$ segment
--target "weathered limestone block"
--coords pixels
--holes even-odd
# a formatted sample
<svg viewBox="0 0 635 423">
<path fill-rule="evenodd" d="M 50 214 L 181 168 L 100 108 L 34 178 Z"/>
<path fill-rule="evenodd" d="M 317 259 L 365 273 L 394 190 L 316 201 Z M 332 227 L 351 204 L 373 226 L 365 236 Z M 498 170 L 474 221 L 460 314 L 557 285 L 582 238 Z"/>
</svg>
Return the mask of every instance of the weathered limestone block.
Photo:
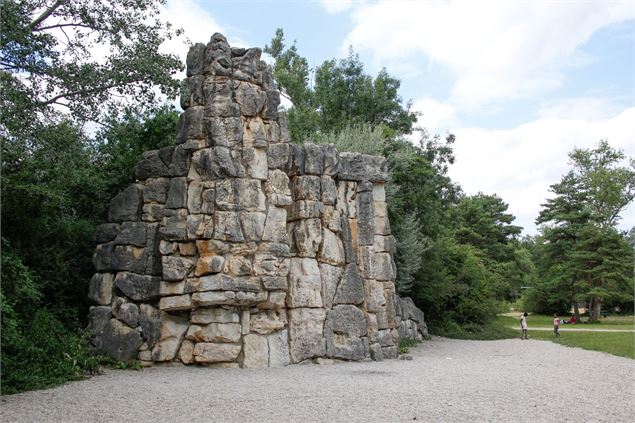
<svg viewBox="0 0 635 423">
<path fill-rule="evenodd" d="M 183 241 L 187 239 L 187 210 L 182 209 L 174 210 L 166 210 L 164 212 L 165 216 L 159 229 L 159 232 L 164 240 L 171 241 Z"/>
<path fill-rule="evenodd" d="M 343 243 L 341 239 L 327 228 L 323 228 L 322 242 L 320 246 L 318 257 L 319 261 L 337 266 L 345 264 L 345 255 Z"/>
<path fill-rule="evenodd" d="M 212 307 L 207 307 L 203 308 L 198 308 L 192 311 L 191 316 L 191 323 L 199 325 L 206 325 L 212 323 L 240 323 L 240 316 L 236 308 Z"/>
<path fill-rule="evenodd" d="M 144 180 L 150 178 L 168 177 L 170 174 L 171 155 L 161 154 L 161 150 L 152 150 L 143 153 L 141 159 L 137 164 L 135 168 L 135 175 L 137 180 Z"/>
<path fill-rule="evenodd" d="M 316 260 L 308 258 L 292 258 L 290 263 L 289 282 L 289 292 L 287 298 L 287 306 L 291 308 L 304 307 L 323 307 L 321 295 L 321 280 L 320 271 Z"/>
<path fill-rule="evenodd" d="M 128 302 L 126 299 L 118 297 L 114 300 L 112 306 L 112 313 L 116 318 L 125 323 L 129 326 L 134 328 L 134 327 L 138 326 L 139 320 L 139 310 L 138 306 L 133 303 Z"/>
<path fill-rule="evenodd" d="M 286 280 L 286 277 L 289 272 L 290 260 L 287 258 L 269 254 L 256 254 L 254 258 L 254 266 L 253 268 L 255 275 L 259 276 L 282 277 Z M 284 287 L 277 287 L 272 289 L 286 289 L 286 281 L 283 286 Z M 268 283 L 273 283 L 277 285 L 277 282 L 273 281 L 269 281 Z"/>
<path fill-rule="evenodd" d="M 266 222 L 265 222 L 262 234 L 262 240 L 265 241 L 280 243 L 287 243 L 288 239 L 286 223 L 287 219 L 287 213 L 286 209 L 275 207 L 269 207 L 266 217 Z"/>
<path fill-rule="evenodd" d="M 159 296 L 159 277 L 144 275 L 126 272 L 119 272 L 116 276 L 114 283 L 115 288 L 134 301 L 149 301 Z"/>
<path fill-rule="evenodd" d="M 169 188 L 170 180 L 166 178 L 150 178 L 145 181 L 143 188 L 143 198 L 145 203 L 158 203 L 163 204 L 166 202 L 168 189 Z"/>
<path fill-rule="evenodd" d="M 151 349 L 160 338 L 162 324 L 160 319 L 161 315 L 159 310 L 147 304 L 140 304 L 139 309 L 139 324 L 142 330 L 143 337 Z"/>
<path fill-rule="evenodd" d="M 288 176 L 283 172 L 277 169 L 273 169 L 268 172 L 268 179 L 264 186 L 264 189 L 267 196 L 267 201 L 274 206 L 287 206 L 293 204 L 293 200 L 291 196 L 291 191 L 289 187 L 290 184 Z"/>
<path fill-rule="evenodd" d="M 170 361 L 174 359 L 177 353 L 184 336 L 189 326 L 188 315 L 178 315 L 167 313 L 161 313 L 161 321 L 162 323 L 160 339 L 156 343 L 152 351 L 152 361 Z"/>
<path fill-rule="evenodd" d="M 373 269 L 373 278 L 380 281 L 390 281 L 395 279 L 395 267 L 390 253 L 375 253 L 372 263 Z"/>
<path fill-rule="evenodd" d="M 390 235 L 386 236 L 382 235 L 375 235 L 374 239 L 373 248 L 374 252 L 384 252 L 389 253 L 394 255 L 396 252 L 396 241 L 394 237 Z"/>
<path fill-rule="evenodd" d="M 260 148 L 250 147 L 245 147 L 243 150 L 243 158 L 247 175 L 252 178 L 260 180 L 267 180 L 268 168 L 267 155 L 266 151 Z"/>
<path fill-rule="evenodd" d="M 304 175 L 306 176 L 296 176 L 292 181 L 292 186 L 293 198 L 296 200 L 304 200 L 321 201 L 321 178 L 317 176 Z"/>
<path fill-rule="evenodd" d="M 268 165 L 270 169 L 276 169 L 287 170 L 289 166 L 290 162 L 291 148 L 288 143 L 280 143 L 276 144 L 270 144 L 267 156 L 268 161 Z"/>
<path fill-rule="evenodd" d="M 290 214 L 290 220 L 306 219 L 317 218 L 321 218 L 325 207 L 323 203 L 318 201 L 304 200 L 299 200 L 292 203 Z"/>
<path fill-rule="evenodd" d="M 296 176 L 303 175 L 304 173 L 305 150 L 302 146 L 295 144 L 289 144 L 290 148 L 290 164 L 287 172 L 289 176 Z M 281 128 L 282 131 L 282 125 Z"/>
<path fill-rule="evenodd" d="M 163 279 L 167 281 L 179 281 L 184 279 L 194 267 L 194 261 L 185 257 L 173 256 L 162 256 L 162 271 Z"/>
<path fill-rule="evenodd" d="M 281 367 L 289 365 L 289 352 L 288 331 L 284 329 L 267 336 L 269 351 L 269 367 Z"/>
<path fill-rule="evenodd" d="M 334 179 L 329 176 L 323 175 L 321 178 L 321 201 L 326 205 L 334 205 L 337 199 L 337 187 L 335 183 Z"/>
<path fill-rule="evenodd" d="M 377 156 L 364 155 L 357 153 L 349 153 L 345 152 L 339 154 L 339 171 L 338 176 L 340 180 L 362 181 L 381 182 L 386 182 L 388 179 L 388 166 L 385 158 Z"/>
<path fill-rule="evenodd" d="M 330 145 L 323 145 L 324 157 L 324 174 L 332 177 L 336 177 L 339 172 L 339 154 L 334 146 L 329 144 Z"/>
<path fill-rule="evenodd" d="M 367 290 L 366 305 L 369 312 L 379 312 L 383 309 L 381 308 L 386 305 L 386 300 L 384 294 L 384 289 L 382 283 L 374 280 L 367 280 L 366 282 Z"/>
<path fill-rule="evenodd" d="M 239 117 L 229 117 L 225 118 L 211 117 L 207 121 L 207 138 L 210 147 L 219 146 L 226 147 L 230 149 L 235 149 L 241 146 L 243 135 L 243 120 Z"/>
<path fill-rule="evenodd" d="M 243 242 L 244 238 L 240 221 L 240 217 L 239 213 L 230 211 L 225 212 L 217 211 L 214 215 L 214 227 L 213 238 L 219 240 L 235 242 Z"/>
<path fill-rule="evenodd" d="M 269 361 L 269 348 L 266 336 L 250 333 L 244 337 L 243 354 L 244 354 L 243 361 L 243 368 L 263 368 L 268 367 Z"/>
<path fill-rule="evenodd" d="M 122 191 L 113 198 L 110 204 L 108 217 L 110 222 L 135 221 L 140 220 L 143 203 L 142 190 L 142 186 L 134 183 Z"/>
<path fill-rule="evenodd" d="M 160 311 L 168 311 L 172 312 L 175 311 L 190 310 L 192 307 L 191 295 L 185 294 L 186 295 L 174 296 L 170 296 L 161 298 L 159 305 Z"/>
<path fill-rule="evenodd" d="M 318 219 L 306 219 L 294 222 L 289 227 L 289 231 L 291 235 L 292 243 L 292 251 L 301 257 L 315 257 L 322 241 L 322 232 L 321 221 Z"/>
<path fill-rule="evenodd" d="M 147 222 L 154 222 L 161 221 L 164 215 L 165 206 L 161 204 L 144 204 L 142 211 L 143 212 L 142 217 L 142 221 Z"/>
<path fill-rule="evenodd" d="M 341 217 L 340 212 L 336 210 L 334 206 L 325 206 L 324 212 L 322 218 L 322 222 L 323 226 L 334 232 L 338 233 L 342 231 L 341 221 Z"/>
<path fill-rule="evenodd" d="M 212 216 L 205 215 L 199 214 L 189 214 L 186 219 L 186 238 L 193 240 L 203 238 L 210 238 L 213 234 L 213 221 Z"/>
<path fill-rule="evenodd" d="M 198 75 L 203 74 L 204 68 L 205 52 L 206 46 L 202 43 L 197 43 L 191 47 L 187 55 L 186 60 L 186 75 L 189 77 L 194 75 Z"/>
<path fill-rule="evenodd" d="M 194 347 L 195 343 L 193 341 L 185 339 L 182 343 L 178 353 L 178 359 L 185 364 L 190 364 L 194 363 Z"/>
<path fill-rule="evenodd" d="M 94 235 L 94 239 L 95 243 L 99 244 L 103 243 L 107 243 L 114 240 L 117 236 L 119 231 L 120 225 L 115 223 L 105 223 L 97 226 Z"/>
<path fill-rule="evenodd" d="M 292 363 L 297 363 L 310 358 L 319 357 L 323 357 L 326 352 L 326 343 L 323 334 L 323 327 L 326 316 L 326 311 L 321 308 L 297 308 L 289 310 L 289 350 Z"/>
<path fill-rule="evenodd" d="M 364 300 L 364 290 L 363 281 L 355 264 L 351 263 L 346 266 L 336 291 L 334 299 L 334 304 L 361 304 Z"/>
<path fill-rule="evenodd" d="M 304 164 L 304 172 L 307 174 L 320 175 L 323 173 L 324 163 L 324 151 L 322 146 L 309 143 L 305 143 L 304 146 L 305 155 Z"/>
<path fill-rule="evenodd" d="M 221 76 L 230 76 L 232 72 L 232 58 L 231 49 L 225 37 L 219 33 L 212 34 L 212 36 L 204 51 L 204 64 L 203 71 L 206 75 Z"/>
<path fill-rule="evenodd" d="M 257 116 L 262 110 L 266 101 L 266 93 L 257 86 L 247 82 L 238 82 L 234 84 L 235 90 L 235 95 L 236 101 L 239 105 L 241 114 L 245 116 Z"/>
<path fill-rule="evenodd" d="M 251 48 L 247 49 L 241 48 L 231 48 L 233 67 L 233 77 L 240 80 L 247 81 L 252 81 L 255 77 L 261 57 L 261 50 L 258 48 Z"/>
<path fill-rule="evenodd" d="M 220 273 L 223 269 L 225 260 L 223 256 L 203 256 L 198 259 L 195 271 L 195 276 L 204 276 L 209 274 Z"/>
<path fill-rule="evenodd" d="M 322 286 L 322 295 L 324 308 L 329 309 L 333 306 L 333 303 L 338 284 L 341 278 L 343 268 L 332 266 L 328 264 L 321 263 L 319 264 Z"/>
<path fill-rule="evenodd" d="M 217 343 L 196 343 L 193 352 L 195 362 L 200 363 L 208 363 L 231 362 L 237 359 L 241 351 L 241 344 Z"/>
<path fill-rule="evenodd" d="M 104 305 L 110 304 L 112 299 L 112 294 L 114 278 L 114 275 L 110 273 L 95 273 L 91 279 L 89 285 L 89 289 L 88 298 L 93 302 L 97 304 Z"/>
<path fill-rule="evenodd" d="M 383 361 L 383 354 L 382 349 L 380 344 L 376 343 L 370 345 L 370 349 L 371 359 L 374 361 Z"/>
<path fill-rule="evenodd" d="M 91 306 L 89 309 L 89 323 L 86 329 L 91 335 L 95 335 L 101 333 L 104 329 L 110 320 L 112 314 L 110 306 Z"/>
<path fill-rule="evenodd" d="M 373 207 L 372 194 L 371 192 L 359 192 L 357 195 L 357 209 L 358 233 L 359 245 L 366 246 L 373 245 L 375 232 L 375 219 Z"/>
<path fill-rule="evenodd" d="M 263 335 L 266 335 L 284 328 L 287 324 L 287 317 L 285 311 L 263 311 L 250 315 L 250 331 Z"/>
<path fill-rule="evenodd" d="M 182 109 L 185 110 L 190 107 L 205 105 L 205 100 L 203 90 L 204 77 L 200 75 L 196 75 L 185 79 L 181 82 L 180 93 L 180 104 Z"/>
<path fill-rule="evenodd" d="M 240 217 L 241 225 L 244 237 L 247 242 L 252 241 L 260 241 L 263 236 L 263 232 L 265 228 L 265 222 L 267 215 L 261 212 L 241 212 Z"/>
<path fill-rule="evenodd" d="M 215 197 L 216 204 L 219 210 L 226 211 L 259 211 L 264 212 L 266 209 L 266 199 L 261 187 L 261 181 L 253 179 L 224 179 L 216 182 Z"/>
<path fill-rule="evenodd" d="M 278 310 L 285 308 L 286 302 L 287 293 L 283 291 L 272 291 L 268 293 L 267 301 L 261 302 L 257 304 L 259 309 L 265 310 L 269 309 Z"/>
<path fill-rule="evenodd" d="M 340 181 L 337 185 L 337 191 L 336 208 L 340 213 L 342 215 L 351 218 L 356 218 L 357 216 L 356 198 L 357 192 L 356 190 L 357 186 L 356 182 Z"/>
<path fill-rule="evenodd" d="M 199 278 L 199 284 L 198 288 L 199 292 L 210 291 L 238 291 L 257 292 L 261 290 L 260 277 L 234 277 L 219 273 L 217 274 L 210 275 Z"/>
<path fill-rule="evenodd" d="M 240 341 L 241 335 L 241 325 L 238 323 L 211 323 L 203 326 L 195 325 L 191 325 L 188 330 L 185 338 L 197 342 L 226 342 L 231 343 Z"/>
<path fill-rule="evenodd" d="M 200 139 L 205 138 L 204 123 L 204 106 L 194 106 L 186 109 L 179 117 L 176 128 L 177 132 L 176 139 L 177 143 L 182 143 L 189 139 Z"/>
<path fill-rule="evenodd" d="M 223 272 L 231 276 L 248 276 L 253 275 L 253 268 L 252 263 L 250 258 L 242 256 L 236 255 L 232 255 L 227 258 L 225 268 L 224 267 Z"/>
<path fill-rule="evenodd" d="M 99 351 L 118 360 L 125 361 L 130 360 L 136 357 L 138 349 L 143 342 L 139 332 L 127 326 L 123 323 L 116 319 L 111 319 L 100 334 L 93 338 L 93 343 Z"/>
<path fill-rule="evenodd" d="M 361 360 L 365 358 L 366 352 L 364 341 L 360 337 L 366 335 L 366 321 L 363 311 L 356 307 L 351 305 L 339 305 L 328 311 L 324 330 L 326 339 L 327 355 L 330 357 L 351 360 Z"/>
<path fill-rule="evenodd" d="M 127 245 L 131 245 L 140 247 L 144 247 L 146 244 L 146 224 L 142 222 L 123 222 L 120 226 L 118 235 L 117 235 L 115 240 L 115 244 Z"/>
<path fill-rule="evenodd" d="M 241 112 L 240 109 L 239 104 L 235 102 L 233 97 L 234 95 L 233 84 L 231 81 L 223 82 L 217 81 L 210 84 L 204 84 L 203 89 L 206 101 L 205 112 L 208 117 L 239 117 Z"/>
</svg>

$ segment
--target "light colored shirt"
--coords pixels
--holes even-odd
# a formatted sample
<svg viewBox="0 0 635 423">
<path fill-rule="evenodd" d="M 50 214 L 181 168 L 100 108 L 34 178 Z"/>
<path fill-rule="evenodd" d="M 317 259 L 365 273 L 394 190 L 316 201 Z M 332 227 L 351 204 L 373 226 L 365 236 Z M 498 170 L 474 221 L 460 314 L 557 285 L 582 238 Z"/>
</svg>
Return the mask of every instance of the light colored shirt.
<svg viewBox="0 0 635 423">
<path fill-rule="evenodd" d="M 553 324 L 555 325 L 553 326 L 559 326 L 560 324 L 560 320 L 558 318 L 554 318 Z"/>
<path fill-rule="evenodd" d="M 522 316 L 521 319 L 520 324 L 521 322 L 521 328 L 524 329 L 528 329 L 527 322 L 527 320 L 525 316 Z"/>
</svg>

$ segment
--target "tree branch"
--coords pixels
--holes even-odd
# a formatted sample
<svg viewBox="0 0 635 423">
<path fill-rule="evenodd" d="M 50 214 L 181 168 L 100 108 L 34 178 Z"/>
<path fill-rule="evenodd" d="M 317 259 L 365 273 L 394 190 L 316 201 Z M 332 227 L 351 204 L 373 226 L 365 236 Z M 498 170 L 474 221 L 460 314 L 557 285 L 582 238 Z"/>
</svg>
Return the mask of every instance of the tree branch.
<svg viewBox="0 0 635 423">
<path fill-rule="evenodd" d="M 52 25 L 33 29 L 33 32 L 43 31 L 57 28 L 60 29 L 64 27 L 76 27 L 87 28 L 96 31 L 103 29 L 95 26 L 83 24 L 81 23 L 65 23 L 63 24 L 59 23 L 61 24 Z"/>
<path fill-rule="evenodd" d="M 81 94 L 83 95 L 107 90 L 113 88 L 126 85 L 137 81 L 130 81 L 126 82 L 111 84 L 90 89 L 84 89 L 60 94 L 50 99 L 43 101 L 39 101 L 35 104 L 40 107 L 49 105 L 55 103 L 59 104 L 57 100 L 63 98 L 70 97 Z"/>
<path fill-rule="evenodd" d="M 61 6 L 64 1 L 65 0 L 58 0 L 46 10 L 37 18 L 29 24 L 29 30 L 33 31 L 37 26 L 45 20 L 51 15 L 52 15 L 59 6 Z"/>
</svg>

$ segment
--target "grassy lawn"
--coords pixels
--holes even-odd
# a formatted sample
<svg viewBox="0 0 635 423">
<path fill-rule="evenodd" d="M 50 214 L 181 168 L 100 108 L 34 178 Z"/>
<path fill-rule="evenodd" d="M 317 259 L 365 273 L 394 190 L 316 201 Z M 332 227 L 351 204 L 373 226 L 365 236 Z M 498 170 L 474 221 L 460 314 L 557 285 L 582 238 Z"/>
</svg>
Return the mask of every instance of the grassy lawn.
<svg viewBox="0 0 635 423">
<path fill-rule="evenodd" d="M 591 350 L 602 351 L 619 356 L 635 359 L 635 333 L 582 332 L 561 332 L 561 336 L 556 339 L 551 331 L 532 331 L 531 327 L 552 327 L 553 317 L 544 315 L 528 315 L 529 339 L 546 340 L 570 347 L 576 347 Z M 610 316 L 595 324 L 587 324 L 583 323 L 572 325 L 561 325 L 561 329 L 571 328 L 582 329 L 635 329 L 634 316 Z M 496 322 L 502 326 L 510 327 L 519 327 L 519 318 L 506 316 L 499 316 Z M 516 330 L 517 337 L 520 331 Z"/>
</svg>

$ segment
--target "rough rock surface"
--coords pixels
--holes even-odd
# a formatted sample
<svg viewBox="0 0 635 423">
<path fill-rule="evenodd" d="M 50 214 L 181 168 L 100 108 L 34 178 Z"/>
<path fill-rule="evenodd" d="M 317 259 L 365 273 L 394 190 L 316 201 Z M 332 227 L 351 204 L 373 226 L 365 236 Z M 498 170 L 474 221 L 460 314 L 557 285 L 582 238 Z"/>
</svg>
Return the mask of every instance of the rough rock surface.
<svg viewBox="0 0 635 423">
<path fill-rule="evenodd" d="M 332 145 L 291 144 L 284 114 L 278 112 L 280 97 L 274 87 L 270 68 L 261 59 L 260 49 L 232 49 L 221 34 L 214 34 L 208 44 L 194 44 L 187 57 L 187 77 L 182 86 L 181 104 L 184 110 L 178 121 L 175 145 L 144 153 L 135 170 L 137 181 L 112 199 L 108 222 L 96 231 L 95 274 L 90 283 L 89 296 L 94 303 L 89 316 L 94 345 L 119 359 L 139 358 L 145 366 L 155 362 L 175 362 L 231 367 L 278 367 L 311 359 L 380 360 L 397 356 L 398 338 L 407 336 L 418 339 L 428 334 L 423 315 L 409 299 L 401 300 L 395 293 L 395 241 L 390 233 L 384 187 L 388 177 L 386 161 L 380 157 L 337 152 Z"/>
</svg>

